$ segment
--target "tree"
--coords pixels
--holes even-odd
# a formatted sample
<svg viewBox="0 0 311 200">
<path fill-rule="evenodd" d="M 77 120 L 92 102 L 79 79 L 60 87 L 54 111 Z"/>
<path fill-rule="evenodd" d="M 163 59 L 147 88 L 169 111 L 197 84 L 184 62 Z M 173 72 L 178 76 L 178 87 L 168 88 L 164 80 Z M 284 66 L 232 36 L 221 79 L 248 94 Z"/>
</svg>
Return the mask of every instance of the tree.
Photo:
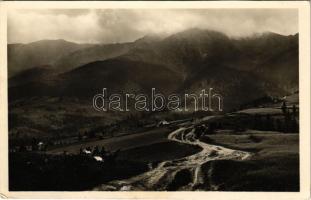
<svg viewBox="0 0 311 200">
<path fill-rule="evenodd" d="M 81 146 L 80 148 L 79 153 L 81 156 L 83 154 L 83 150 Z"/>
<path fill-rule="evenodd" d="M 284 121 L 285 128 L 284 126 L 284 132 L 290 132 L 291 126 L 291 118 L 290 114 L 286 113 L 284 115 L 285 120 Z"/>
<path fill-rule="evenodd" d="M 99 152 L 99 147 L 97 146 L 96 145 L 93 151 L 93 156 L 99 155 L 100 151 Z"/>
<path fill-rule="evenodd" d="M 107 152 L 106 151 L 104 146 L 102 146 L 100 153 L 101 156 L 104 157 L 105 157 Z"/>
<path fill-rule="evenodd" d="M 279 131 L 284 131 L 284 129 L 282 123 L 280 119 L 276 119 L 276 130 Z"/>
<path fill-rule="evenodd" d="M 292 132 L 296 133 L 299 132 L 299 125 L 296 120 L 297 119 L 293 119 L 292 122 L 292 128 L 291 126 Z"/>
<path fill-rule="evenodd" d="M 261 117 L 256 113 L 253 118 L 252 124 L 252 128 L 255 129 L 259 129 L 260 131 L 261 125 Z"/>
<path fill-rule="evenodd" d="M 206 133 L 209 134 L 214 134 L 215 132 L 216 127 L 214 122 L 210 123 L 209 122 L 208 127 Z"/>
<path fill-rule="evenodd" d="M 79 131 L 78 136 L 78 140 L 81 141 L 82 139 L 82 137 Z"/>
<path fill-rule="evenodd" d="M 287 108 L 286 103 L 287 102 L 283 101 L 282 106 L 281 108 L 284 115 L 287 113 Z"/>
<path fill-rule="evenodd" d="M 273 130 L 273 124 L 271 118 L 272 117 L 268 114 L 267 113 L 266 117 L 264 130 Z"/>
<path fill-rule="evenodd" d="M 295 103 L 292 108 L 293 112 L 292 110 L 292 116 L 294 120 L 297 114 L 297 109 Z"/>
<path fill-rule="evenodd" d="M 33 152 L 34 151 L 38 150 L 38 143 L 36 138 L 32 138 L 32 144 L 31 142 L 32 146 L 31 144 L 32 147 Z"/>
</svg>

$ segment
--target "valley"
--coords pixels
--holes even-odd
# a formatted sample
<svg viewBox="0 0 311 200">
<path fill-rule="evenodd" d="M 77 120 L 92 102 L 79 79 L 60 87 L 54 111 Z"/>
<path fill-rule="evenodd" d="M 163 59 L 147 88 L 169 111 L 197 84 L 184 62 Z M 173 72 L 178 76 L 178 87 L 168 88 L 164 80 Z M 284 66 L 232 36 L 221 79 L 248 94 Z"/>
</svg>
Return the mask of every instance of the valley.
<svg viewBox="0 0 311 200">
<path fill-rule="evenodd" d="M 45 40 L 27 44 L 8 44 L 9 74 L 8 86 L 9 114 L 10 190 L 15 191 L 120 191 L 299 191 L 299 107 L 298 46 L 299 34 L 283 35 L 267 32 L 242 38 L 232 38 L 221 32 L 205 29 L 191 28 L 163 37 L 143 37 L 131 42 L 110 44 L 78 44 L 62 40 Z M 181 97 L 178 105 L 186 109 L 179 111 L 165 108 L 156 110 L 137 109 L 136 97 L 126 102 L 126 113 L 119 109 L 111 110 L 99 106 L 99 111 L 94 108 L 94 95 L 101 94 L 97 103 L 107 103 L 110 99 L 102 93 L 104 87 L 112 94 L 146 94 L 143 108 L 150 106 L 147 100 L 155 97 L 151 90 L 155 88 L 158 99 L 173 100 L 171 94 Z M 212 88 L 214 93 L 222 96 L 221 109 L 205 109 L 197 104 L 202 90 Z M 206 98 L 206 104 L 221 106 L 218 98 L 210 99 Z M 111 99 L 121 108 L 121 100 Z"/>
<path fill-rule="evenodd" d="M 125 135 L 114 136 L 110 138 L 87 141 L 52 148 L 40 153 L 42 157 L 49 161 L 41 167 L 53 166 L 54 170 L 63 172 L 53 160 L 74 159 L 81 159 L 91 172 L 101 176 L 83 187 L 83 184 L 76 188 L 71 185 L 69 190 L 75 190 L 81 187 L 89 190 L 104 191 L 127 190 L 146 191 L 168 191 L 172 190 L 191 191 L 195 190 L 238 191 L 242 189 L 246 191 L 280 191 L 285 189 L 289 191 L 297 191 L 299 187 L 299 163 L 299 135 L 294 128 L 285 126 L 279 127 L 278 120 L 286 120 L 286 116 L 281 110 L 281 106 L 272 103 L 269 114 L 266 113 L 267 108 L 252 108 L 222 115 L 209 116 L 192 120 L 184 120 L 170 121 L 166 124 L 159 127 L 151 127 L 144 131 Z M 80 150 L 91 148 L 91 149 L 104 148 L 107 152 L 116 153 L 116 159 L 112 164 L 110 160 L 96 161 L 95 155 L 84 155 Z M 66 176 L 75 176 L 74 180 L 81 182 L 84 177 L 77 174 L 82 164 L 73 166 L 69 165 L 74 171 L 68 169 Z M 289 104 L 295 105 L 297 98 L 288 96 Z M 34 160 L 35 156 L 30 156 L 24 162 L 39 162 Z M 259 119 L 265 120 L 266 116 L 270 116 L 269 121 L 261 121 L 266 125 L 261 127 Z M 14 178 L 12 184 L 19 185 L 19 178 Z M 12 152 L 13 158 L 22 153 Z M 133 166 L 138 166 L 137 171 L 133 171 Z M 251 124 L 251 120 L 256 120 L 257 124 Z M 107 175 L 105 170 L 110 170 Z M 21 167 L 27 163 L 21 163 Z M 118 171 L 121 167 L 123 172 Z M 294 114 L 290 109 L 289 113 Z M 250 121 L 245 124 L 245 120 Z M 52 182 L 57 181 L 52 178 Z"/>
</svg>

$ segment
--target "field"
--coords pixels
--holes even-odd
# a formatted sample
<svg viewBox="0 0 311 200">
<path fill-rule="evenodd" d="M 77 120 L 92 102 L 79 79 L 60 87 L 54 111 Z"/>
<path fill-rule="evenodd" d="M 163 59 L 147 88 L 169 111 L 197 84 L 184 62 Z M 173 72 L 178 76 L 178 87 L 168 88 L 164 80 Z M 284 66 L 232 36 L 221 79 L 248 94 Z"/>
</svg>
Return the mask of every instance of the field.
<svg viewBox="0 0 311 200">
<path fill-rule="evenodd" d="M 115 151 L 119 149 L 123 150 L 152 144 L 157 143 L 163 142 L 167 142 L 167 136 L 170 131 L 169 129 L 165 128 L 160 128 L 142 132 L 134 133 L 127 135 L 99 140 L 81 143 L 80 144 L 76 144 L 53 149 L 47 152 L 47 153 L 51 153 L 56 154 L 62 153 L 65 151 L 70 154 L 72 153 L 75 154 L 79 153 L 80 148 L 85 148 L 91 146 L 91 147 L 100 146 L 100 147 L 104 146 L 106 150 L 113 151 Z"/>
<path fill-rule="evenodd" d="M 200 148 L 182 144 L 172 141 L 168 140 L 167 136 L 172 131 L 168 128 L 162 127 L 164 128 L 156 128 L 149 131 L 122 136 L 100 140 L 84 143 L 62 147 L 47 151 L 48 154 L 61 154 L 65 151 L 69 154 L 79 154 L 80 148 L 100 146 L 100 147 L 104 146 L 106 150 L 110 151 L 114 151 L 121 150 L 118 159 L 123 160 L 137 161 L 146 163 L 153 162 L 157 162 L 165 160 L 175 159 L 190 155 L 200 150 Z"/>
<path fill-rule="evenodd" d="M 133 176 L 138 175 L 149 170 L 150 165 L 155 166 L 161 161 L 176 159 L 191 155 L 200 151 L 201 149 L 195 146 L 182 144 L 167 139 L 167 135 L 171 130 L 167 128 L 157 128 L 150 131 L 90 142 L 57 148 L 40 154 L 34 153 L 14 153 L 10 154 L 10 190 L 14 191 L 18 191 L 22 190 L 26 191 L 33 190 L 44 191 L 49 190 L 61 191 L 65 190 L 69 191 L 90 190 L 96 186 L 112 180 L 124 179 Z M 80 148 L 91 147 L 100 146 L 104 146 L 107 151 L 114 152 L 121 148 L 116 160 L 104 163 L 95 161 L 92 157 L 79 154 Z M 62 154 L 66 150 L 66 155 Z"/>
<path fill-rule="evenodd" d="M 259 131 L 248 130 L 244 132 L 236 134 L 220 133 L 203 137 L 202 140 L 212 144 L 216 144 L 234 149 L 238 149 L 251 152 L 253 153 L 251 159 L 243 162 L 226 160 L 220 161 L 213 161 L 207 165 L 207 170 L 212 169 L 214 173 L 211 179 L 216 185 L 220 185 L 218 189 L 228 191 L 242 190 L 249 191 L 255 191 L 259 188 L 263 191 L 299 191 L 299 135 L 297 134 Z"/>
<path fill-rule="evenodd" d="M 67 190 L 71 191 L 84 190 L 135 190 L 146 191 L 161 190 L 186 191 L 190 190 L 217 191 L 299 191 L 299 140 L 298 111 L 292 106 L 287 106 L 287 112 L 283 111 L 279 103 L 264 107 L 253 107 L 245 108 L 235 112 L 210 116 L 206 115 L 193 117 L 189 116 L 170 120 L 167 125 L 158 126 L 141 126 L 135 130 L 125 127 L 126 123 L 121 125 L 118 133 L 105 138 L 94 137 L 83 140 L 77 140 L 73 143 L 50 146 L 45 152 L 15 152 L 10 155 L 10 189 L 15 190 Z M 94 149 L 103 147 L 114 156 L 109 162 L 104 156 L 104 162 L 97 162 L 94 156 Z M 93 149 L 93 154 L 86 155 L 82 152 L 87 149 Z M 165 113 L 161 113 L 160 117 L 165 118 Z M 50 177 L 48 181 L 41 177 Z M 31 180 L 26 185 L 24 180 Z M 294 98 L 289 98 L 292 102 Z"/>
</svg>

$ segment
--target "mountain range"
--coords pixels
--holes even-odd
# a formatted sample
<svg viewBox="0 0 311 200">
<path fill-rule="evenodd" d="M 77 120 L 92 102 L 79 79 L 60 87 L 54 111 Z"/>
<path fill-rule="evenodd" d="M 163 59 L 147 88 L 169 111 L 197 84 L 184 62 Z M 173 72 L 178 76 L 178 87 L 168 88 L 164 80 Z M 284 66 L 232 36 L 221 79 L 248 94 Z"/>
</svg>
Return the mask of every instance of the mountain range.
<svg viewBox="0 0 311 200">
<path fill-rule="evenodd" d="M 23 98 L 46 96 L 61 97 L 67 96 L 79 99 L 89 99 L 101 91 L 104 86 L 112 92 L 138 92 L 147 93 L 153 87 L 167 95 L 171 93 L 180 93 L 189 92 L 196 93 L 205 88 L 212 88 L 224 97 L 224 108 L 230 109 L 242 104 L 266 95 L 275 96 L 284 96 L 298 90 L 298 39 L 298 34 L 286 36 L 270 32 L 263 33 L 241 38 L 232 38 L 223 33 L 211 30 L 190 29 L 164 37 L 148 35 L 133 42 L 112 44 L 78 44 L 61 40 L 45 40 L 27 44 L 8 44 L 9 100 L 13 101 Z"/>
</svg>

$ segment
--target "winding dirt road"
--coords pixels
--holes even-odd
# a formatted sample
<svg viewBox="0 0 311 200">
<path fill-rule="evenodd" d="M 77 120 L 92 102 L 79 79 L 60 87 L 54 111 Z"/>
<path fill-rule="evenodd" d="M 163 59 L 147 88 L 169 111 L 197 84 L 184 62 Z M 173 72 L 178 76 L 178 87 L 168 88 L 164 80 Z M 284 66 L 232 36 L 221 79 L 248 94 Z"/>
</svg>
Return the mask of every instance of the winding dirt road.
<svg viewBox="0 0 311 200">
<path fill-rule="evenodd" d="M 170 189 L 173 181 L 176 179 L 176 175 L 182 171 L 190 174 L 191 180 L 180 188 L 178 189 L 189 191 L 196 190 L 197 186 L 204 183 L 201 167 L 205 163 L 211 160 L 225 159 L 230 160 L 243 160 L 248 158 L 251 154 L 247 152 L 225 148 L 220 146 L 212 145 L 202 142 L 194 135 L 195 128 L 192 126 L 185 128 L 183 127 L 176 130 L 168 135 L 168 139 L 174 141 L 191 145 L 197 145 L 201 147 L 202 151 L 190 156 L 179 159 L 161 162 L 154 168 L 149 171 L 134 177 L 124 180 L 116 180 L 99 186 L 93 189 L 96 190 L 110 190 L 127 191 L 131 190 L 138 191 L 161 191 Z M 217 188 L 213 188 L 213 190 L 217 190 Z"/>
</svg>

